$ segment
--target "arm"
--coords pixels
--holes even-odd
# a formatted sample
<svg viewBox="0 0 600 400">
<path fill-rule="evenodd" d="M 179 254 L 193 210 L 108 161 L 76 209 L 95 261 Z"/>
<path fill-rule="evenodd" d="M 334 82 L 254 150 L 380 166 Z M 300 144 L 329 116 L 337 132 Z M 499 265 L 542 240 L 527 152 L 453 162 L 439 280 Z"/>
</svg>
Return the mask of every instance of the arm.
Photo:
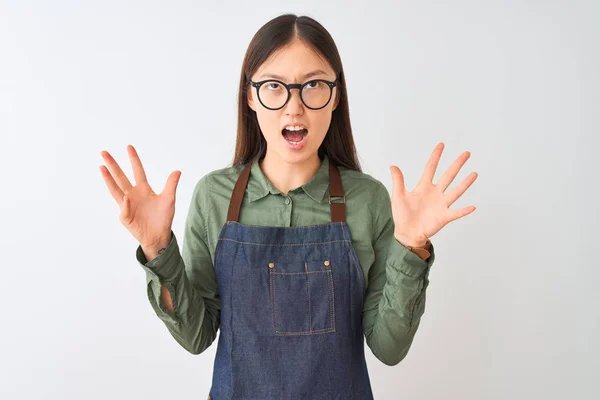
<svg viewBox="0 0 600 400">
<path fill-rule="evenodd" d="M 136 250 L 136 259 L 146 272 L 146 288 L 149 301 L 153 309 L 179 344 L 192 354 L 200 354 L 215 340 L 220 321 L 220 304 L 212 259 L 208 248 L 205 224 L 206 212 L 206 198 L 208 194 L 206 179 L 202 178 L 196 185 L 185 222 L 183 246 L 180 254 L 176 236 L 173 232 L 169 243 L 165 250 L 148 262 L 140 245 Z M 169 293 L 170 303 L 166 297 L 164 291 Z"/>
<path fill-rule="evenodd" d="M 363 326 L 367 343 L 376 357 L 386 365 L 396 365 L 407 355 L 425 309 L 425 293 L 429 283 L 428 275 L 435 258 L 433 245 L 429 245 L 429 257 L 424 260 L 401 244 L 394 236 L 394 222 L 392 217 L 390 197 L 384 185 L 380 184 L 376 192 L 374 202 L 374 234 L 373 243 L 375 258 L 369 272 L 369 281 L 365 298 L 363 313 Z"/>
</svg>

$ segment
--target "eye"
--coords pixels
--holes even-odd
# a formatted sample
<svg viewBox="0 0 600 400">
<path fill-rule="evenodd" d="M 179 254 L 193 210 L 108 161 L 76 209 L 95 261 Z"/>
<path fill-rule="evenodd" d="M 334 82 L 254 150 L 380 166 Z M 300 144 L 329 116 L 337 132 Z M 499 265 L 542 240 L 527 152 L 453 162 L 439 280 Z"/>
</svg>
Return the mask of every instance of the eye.
<svg viewBox="0 0 600 400">
<path fill-rule="evenodd" d="M 309 81 L 303 86 L 307 89 L 312 89 L 316 88 L 319 84 L 319 82 L 317 81 Z M 314 86 L 311 86 L 312 85 Z"/>
<path fill-rule="evenodd" d="M 276 90 L 280 89 L 281 85 L 275 82 L 269 82 L 265 84 L 266 89 L 271 90 Z"/>
</svg>

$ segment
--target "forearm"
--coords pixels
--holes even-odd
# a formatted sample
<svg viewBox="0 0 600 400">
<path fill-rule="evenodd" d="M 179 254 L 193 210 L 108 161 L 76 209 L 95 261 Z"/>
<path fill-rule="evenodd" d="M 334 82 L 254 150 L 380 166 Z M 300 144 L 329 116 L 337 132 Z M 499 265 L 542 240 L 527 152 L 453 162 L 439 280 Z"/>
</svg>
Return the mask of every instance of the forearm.
<svg viewBox="0 0 600 400">
<path fill-rule="evenodd" d="M 165 240 L 158 246 L 140 246 L 142 250 L 147 261 L 150 262 L 165 251 L 170 241 Z M 167 311 L 174 314 L 173 304 L 170 293 L 168 289 L 165 285 L 161 285 L 161 296 L 160 298 Z"/>
<path fill-rule="evenodd" d="M 171 242 L 159 256 L 146 263 L 143 257 L 144 252 L 140 246 L 138 250 L 138 259 L 146 271 L 147 277 L 147 294 L 150 302 L 157 315 L 162 321 L 179 344 L 192 354 L 198 354 L 205 350 L 214 340 L 218 329 L 220 312 L 218 301 L 203 298 L 194 288 L 186 274 L 184 260 L 180 255 L 175 236 Z"/>
<path fill-rule="evenodd" d="M 215 339 L 219 324 L 220 313 L 218 304 L 210 299 L 205 299 L 194 289 L 182 267 L 182 271 L 170 281 L 152 279 L 150 285 L 152 292 L 149 292 L 150 301 L 157 314 L 177 342 L 189 352 L 193 354 L 201 354 Z M 158 287 L 160 291 L 160 299 L 154 294 Z"/>
<path fill-rule="evenodd" d="M 413 280 L 407 277 L 403 277 L 393 283 L 388 282 L 384 287 L 382 296 L 378 308 L 378 312 L 370 331 L 365 332 L 367 343 L 376 357 L 387 365 L 396 365 L 407 355 L 419 325 L 422 314 L 423 316 L 426 294 L 425 289 L 427 285 L 423 279 Z"/>
<path fill-rule="evenodd" d="M 410 348 L 424 311 L 429 270 L 434 261 L 433 246 L 429 247 L 432 255 L 425 261 L 398 243 L 393 243 L 388 255 L 385 271 L 380 275 L 376 275 L 371 283 L 373 291 L 369 296 L 370 309 L 365 310 L 364 323 L 366 340 L 374 355 L 386 365 L 396 365 L 406 356 Z M 382 288 L 378 293 L 377 287 Z"/>
</svg>

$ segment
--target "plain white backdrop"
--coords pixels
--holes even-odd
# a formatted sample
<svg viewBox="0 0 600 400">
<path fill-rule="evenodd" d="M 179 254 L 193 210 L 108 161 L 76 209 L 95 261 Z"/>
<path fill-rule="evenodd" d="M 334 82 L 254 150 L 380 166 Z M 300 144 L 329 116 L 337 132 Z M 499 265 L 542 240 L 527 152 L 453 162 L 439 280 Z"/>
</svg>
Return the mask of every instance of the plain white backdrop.
<svg viewBox="0 0 600 400">
<path fill-rule="evenodd" d="M 431 272 L 425 315 L 408 356 L 398 366 L 386 367 L 366 349 L 375 399 L 579 399 L 599 399 L 600 273 L 596 256 L 598 237 L 598 118 L 600 114 L 599 2 L 591 1 L 465 1 L 443 2 L 211 1 L 0 1 L 0 6 L 0 242 L 2 246 L 0 285 L 0 399 L 205 399 L 210 387 L 216 342 L 202 354 L 193 356 L 177 344 L 154 313 L 146 297 L 145 276 L 135 258 L 136 241 L 118 221 L 118 206 L 109 194 L 98 168 L 103 148 L 113 154 L 133 181 L 125 146 L 130 143 L 137 147 L 152 187 L 159 193 L 172 170 L 181 169 L 173 230 L 180 236 L 194 185 L 205 173 L 227 166 L 233 155 L 236 124 L 236 92 L 243 55 L 252 36 L 268 20 L 286 11 L 310 16 L 322 23 L 336 40 L 345 68 L 354 135 L 363 169 L 391 188 L 390 164 L 400 166 L 412 190 L 437 142 L 446 143 L 436 178 L 466 149 L 473 153 L 453 185 L 475 170 L 480 177 L 452 208 L 476 205 L 475 213 L 449 224 L 430 240 L 436 245 L 436 261 Z"/>
</svg>

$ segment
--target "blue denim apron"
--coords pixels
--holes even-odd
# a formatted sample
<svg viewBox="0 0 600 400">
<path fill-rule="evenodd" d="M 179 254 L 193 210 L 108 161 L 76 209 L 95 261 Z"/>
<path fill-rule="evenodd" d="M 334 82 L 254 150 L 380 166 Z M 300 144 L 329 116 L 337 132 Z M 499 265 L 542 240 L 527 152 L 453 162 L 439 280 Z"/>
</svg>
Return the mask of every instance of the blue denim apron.
<svg viewBox="0 0 600 400">
<path fill-rule="evenodd" d="M 236 182 L 230 202 L 227 219 L 220 233 L 216 247 L 214 267 L 221 301 L 220 332 L 209 399 L 215 400 L 236 399 L 288 399 L 367 400 L 373 398 L 364 352 L 362 313 L 365 288 L 364 275 L 352 242 L 345 216 L 345 199 L 339 169 L 330 161 L 330 197 L 331 222 L 319 225 L 288 227 L 256 226 L 238 223 L 239 214 L 251 167 L 247 165 Z M 340 197 L 344 202 L 332 202 L 332 197 Z"/>
</svg>

